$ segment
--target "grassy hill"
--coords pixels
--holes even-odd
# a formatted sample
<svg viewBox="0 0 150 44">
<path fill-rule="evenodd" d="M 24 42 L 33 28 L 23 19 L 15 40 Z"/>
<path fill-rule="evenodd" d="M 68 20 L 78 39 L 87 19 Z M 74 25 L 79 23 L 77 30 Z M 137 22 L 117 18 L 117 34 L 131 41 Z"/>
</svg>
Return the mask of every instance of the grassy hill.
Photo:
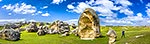
<svg viewBox="0 0 150 44">
<path fill-rule="evenodd" d="M 0 39 L 0 43 L 3 44 L 108 44 L 108 37 L 106 35 L 107 32 L 109 27 L 107 27 L 101 26 L 100 29 L 101 27 L 101 31 L 103 35 L 103 37 L 97 38 L 93 40 L 86 41 L 84 40 L 80 40 L 80 39 L 79 37 L 72 34 L 71 35 L 64 37 L 59 36 L 61 35 L 55 34 L 49 34 L 42 36 L 37 36 L 36 33 L 27 33 L 26 31 L 20 32 L 22 33 L 21 36 L 21 40 L 17 41 L 9 41 Z M 150 29 L 149 29 L 150 27 L 138 26 L 140 27 L 128 26 L 123 27 L 121 26 L 113 26 L 115 27 L 111 27 L 117 32 L 117 37 L 118 35 L 117 39 L 116 44 L 123 44 L 127 43 L 130 44 L 150 44 L 149 40 L 150 38 Z M 125 38 L 121 38 L 121 34 L 122 28 L 126 28 L 126 36 Z M 134 37 L 138 35 L 143 35 L 145 36 L 138 38 L 136 38 Z"/>
<path fill-rule="evenodd" d="M 3 27 L 4 26 L 0 26 L 0 31 Z"/>
</svg>

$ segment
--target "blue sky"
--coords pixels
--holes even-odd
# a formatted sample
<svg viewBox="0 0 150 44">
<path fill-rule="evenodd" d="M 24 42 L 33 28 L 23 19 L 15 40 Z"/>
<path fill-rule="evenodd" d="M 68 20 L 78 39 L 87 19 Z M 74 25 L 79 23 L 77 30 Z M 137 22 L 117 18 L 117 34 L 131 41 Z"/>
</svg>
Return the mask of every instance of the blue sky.
<svg viewBox="0 0 150 44">
<path fill-rule="evenodd" d="M 73 23 L 77 24 L 78 20 L 78 19 L 80 15 L 83 11 L 86 8 L 90 8 L 94 9 L 99 17 L 100 21 L 100 25 L 118 25 L 123 26 L 128 25 L 139 26 L 150 25 L 150 0 L 29 0 L 31 1 L 27 0 L 0 0 L 0 24 L 3 24 L 9 22 L 27 21 L 31 21 L 46 22 L 52 22 L 56 20 L 61 20 L 69 23 Z"/>
</svg>

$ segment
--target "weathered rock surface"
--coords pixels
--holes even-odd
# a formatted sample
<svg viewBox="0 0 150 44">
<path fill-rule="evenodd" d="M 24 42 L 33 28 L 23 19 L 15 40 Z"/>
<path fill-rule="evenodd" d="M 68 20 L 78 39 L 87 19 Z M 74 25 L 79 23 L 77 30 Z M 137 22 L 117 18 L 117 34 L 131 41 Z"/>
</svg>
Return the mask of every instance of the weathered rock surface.
<svg viewBox="0 0 150 44">
<path fill-rule="evenodd" d="M 38 31 L 37 34 L 38 35 L 40 36 L 43 35 L 47 34 L 48 30 L 48 27 L 46 26 L 40 26 Z"/>
<path fill-rule="evenodd" d="M 30 23 L 28 27 L 26 29 L 27 32 L 37 32 L 38 30 L 38 26 L 37 28 L 36 22 L 31 22 L 33 23 Z"/>
<path fill-rule="evenodd" d="M 78 32 L 78 27 L 74 28 L 76 29 L 71 30 L 70 34 L 76 34 L 74 35 L 78 36 L 77 30 Z"/>
<path fill-rule="evenodd" d="M 12 40 L 13 41 L 20 40 L 20 32 L 18 30 L 10 29 L 4 29 L 0 31 L 0 37 L 1 39 Z"/>
<path fill-rule="evenodd" d="M 66 36 L 69 35 L 70 27 L 69 29 L 69 24 L 66 23 L 62 21 L 56 20 L 58 21 L 53 22 L 50 28 L 47 33 L 52 34 L 57 34 L 55 33 L 62 34 L 62 36 Z"/>
<path fill-rule="evenodd" d="M 81 15 L 78 22 L 78 35 L 79 35 L 81 39 L 86 40 L 92 40 L 96 37 L 99 37 L 101 35 L 100 31 L 100 27 L 99 20 L 98 16 L 94 10 L 90 8 L 86 8 L 82 14 Z"/>
<path fill-rule="evenodd" d="M 109 37 L 109 44 L 114 44 L 116 40 L 117 35 L 115 31 L 114 31 L 111 27 L 106 35 Z"/>
</svg>

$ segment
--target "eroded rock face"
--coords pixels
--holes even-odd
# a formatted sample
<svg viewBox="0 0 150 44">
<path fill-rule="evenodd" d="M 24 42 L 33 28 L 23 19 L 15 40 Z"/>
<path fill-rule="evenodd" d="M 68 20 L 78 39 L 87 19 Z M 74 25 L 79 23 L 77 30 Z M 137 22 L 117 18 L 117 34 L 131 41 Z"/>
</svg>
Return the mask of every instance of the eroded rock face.
<svg viewBox="0 0 150 44">
<path fill-rule="evenodd" d="M 27 32 L 37 32 L 38 30 L 38 28 L 35 22 L 31 22 L 33 23 L 30 23 L 28 27 L 26 29 Z"/>
<path fill-rule="evenodd" d="M 2 39 L 15 41 L 18 40 L 20 40 L 20 32 L 18 30 L 10 29 L 4 29 L 0 31 L 0 38 Z"/>
<path fill-rule="evenodd" d="M 40 26 L 38 31 L 37 34 L 37 35 L 42 36 L 40 35 L 45 35 L 47 33 L 48 27 L 46 26 Z"/>
<path fill-rule="evenodd" d="M 78 22 L 78 35 L 79 35 L 81 39 L 86 40 L 91 40 L 95 38 L 95 37 L 99 37 L 101 35 L 100 31 L 100 27 L 99 20 L 98 16 L 94 10 L 90 8 L 86 8 L 82 14 L 81 15 Z"/>
<path fill-rule="evenodd" d="M 58 21 L 53 22 L 49 30 L 48 31 L 49 34 L 54 34 L 59 33 L 57 34 L 62 34 L 62 36 L 67 36 L 68 35 L 70 30 L 69 26 L 70 25 L 62 21 L 56 20 Z"/>
</svg>

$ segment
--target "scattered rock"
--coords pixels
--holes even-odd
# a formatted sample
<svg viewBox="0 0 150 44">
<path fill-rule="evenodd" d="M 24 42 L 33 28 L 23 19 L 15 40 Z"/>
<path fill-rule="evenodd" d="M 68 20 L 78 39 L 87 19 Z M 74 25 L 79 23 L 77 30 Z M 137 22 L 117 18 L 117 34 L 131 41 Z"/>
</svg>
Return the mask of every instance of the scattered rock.
<svg viewBox="0 0 150 44">
<path fill-rule="evenodd" d="M 20 32 L 18 30 L 10 29 L 4 29 L 0 31 L 0 38 L 8 40 L 17 41 L 15 40 L 20 40 Z"/>
<path fill-rule="evenodd" d="M 127 44 L 128 44 L 128 42 L 124 43 Z"/>
<path fill-rule="evenodd" d="M 78 36 L 77 31 L 78 31 L 78 27 L 77 27 L 73 30 L 71 30 L 70 34 L 76 34 L 74 35 Z"/>
<path fill-rule="evenodd" d="M 106 35 L 109 37 L 109 44 L 114 44 L 116 40 L 117 36 L 116 32 L 115 32 L 111 27 Z"/>
<path fill-rule="evenodd" d="M 37 34 L 37 35 L 42 36 L 40 35 L 45 35 L 47 33 L 48 27 L 44 26 L 40 26 L 38 31 Z"/>
<path fill-rule="evenodd" d="M 37 32 L 38 30 L 36 23 L 37 22 L 33 22 L 28 25 L 30 26 L 26 28 L 26 31 L 29 32 Z"/>
<path fill-rule="evenodd" d="M 143 35 L 139 35 L 135 36 L 135 38 L 139 38 L 145 36 Z"/>
<path fill-rule="evenodd" d="M 75 29 L 77 26 L 74 24 L 72 24 L 71 27 Z"/>
<path fill-rule="evenodd" d="M 56 34 L 56 33 L 64 35 L 68 35 L 70 30 L 69 26 L 70 25 L 62 21 L 56 20 L 58 21 L 53 22 L 50 29 L 49 29 L 47 33 L 52 34 Z"/>
</svg>

